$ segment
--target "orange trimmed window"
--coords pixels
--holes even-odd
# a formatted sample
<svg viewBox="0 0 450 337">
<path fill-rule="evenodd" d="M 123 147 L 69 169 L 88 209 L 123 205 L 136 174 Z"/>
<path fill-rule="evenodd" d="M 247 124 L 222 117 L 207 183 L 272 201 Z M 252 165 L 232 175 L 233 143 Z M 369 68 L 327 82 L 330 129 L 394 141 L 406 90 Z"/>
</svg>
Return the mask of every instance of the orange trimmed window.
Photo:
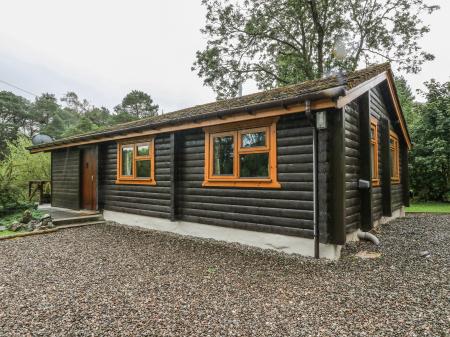
<svg viewBox="0 0 450 337">
<path fill-rule="evenodd" d="M 204 128 L 205 134 L 205 175 L 203 186 L 245 187 L 268 188 L 279 188 L 282 186 L 277 182 L 276 125 L 278 118 L 270 118 L 239 123 L 228 124 Z"/>
<path fill-rule="evenodd" d="M 371 118 L 370 126 L 370 130 L 371 152 L 372 174 L 372 185 L 375 186 L 379 186 L 380 183 L 379 174 L 378 149 L 378 122 L 375 118 Z"/>
<path fill-rule="evenodd" d="M 400 163 L 399 148 L 399 142 L 398 137 L 395 132 L 391 131 L 390 132 L 390 144 L 391 166 L 391 181 L 395 183 L 399 183 L 400 181 L 400 168 L 399 161 Z"/>
<path fill-rule="evenodd" d="M 154 139 L 149 140 L 141 140 L 137 142 L 128 142 L 118 143 L 117 152 L 117 175 L 116 184 L 130 184 L 153 185 L 157 184 L 154 178 Z"/>
</svg>

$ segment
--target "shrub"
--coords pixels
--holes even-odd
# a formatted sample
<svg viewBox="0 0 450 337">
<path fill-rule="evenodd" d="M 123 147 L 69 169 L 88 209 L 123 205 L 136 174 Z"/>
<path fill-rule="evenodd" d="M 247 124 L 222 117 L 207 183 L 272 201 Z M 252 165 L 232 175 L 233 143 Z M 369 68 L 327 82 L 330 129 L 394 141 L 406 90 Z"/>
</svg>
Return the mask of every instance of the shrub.
<svg viewBox="0 0 450 337">
<path fill-rule="evenodd" d="M 24 203 L 28 203 L 28 182 L 31 180 L 50 180 L 50 155 L 45 153 L 31 154 L 26 148 L 31 145 L 31 141 L 27 137 L 21 136 L 15 141 L 7 143 L 7 149 L 5 158 L 0 164 L 0 206 L 3 208 L 13 207 Z"/>
</svg>

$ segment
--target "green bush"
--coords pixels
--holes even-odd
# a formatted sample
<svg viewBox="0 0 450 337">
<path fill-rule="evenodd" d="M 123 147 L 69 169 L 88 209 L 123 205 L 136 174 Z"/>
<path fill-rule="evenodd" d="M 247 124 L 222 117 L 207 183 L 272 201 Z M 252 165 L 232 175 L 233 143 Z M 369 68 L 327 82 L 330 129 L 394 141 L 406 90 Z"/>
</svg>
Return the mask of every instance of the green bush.
<svg viewBox="0 0 450 337">
<path fill-rule="evenodd" d="M 30 180 L 50 180 L 50 155 L 46 153 L 32 154 L 25 148 L 31 145 L 31 141 L 27 138 L 21 135 L 17 140 L 7 143 L 6 157 L 0 163 L 0 207 L 4 210 L 8 208 L 19 208 L 19 206 L 24 204 L 29 206 L 28 193 L 28 184 Z"/>
<path fill-rule="evenodd" d="M 22 199 L 21 192 L 20 188 L 14 184 L 13 167 L 10 163 L 6 163 L 0 166 L 0 211 L 4 211 L 10 208 L 16 208 Z"/>
<path fill-rule="evenodd" d="M 413 189 L 415 196 L 418 200 L 449 201 L 450 197 L 450 82 L 444 83 L 440 83 L 432 80 L 429 82 L 425 82 L 426 90 L 425 95 L 427 102 L 416 106 L 415 111 L 415 119 L 411 126 L 411 134 L 414 144 L 410 157 L 411 188 Z"/>
</svg>

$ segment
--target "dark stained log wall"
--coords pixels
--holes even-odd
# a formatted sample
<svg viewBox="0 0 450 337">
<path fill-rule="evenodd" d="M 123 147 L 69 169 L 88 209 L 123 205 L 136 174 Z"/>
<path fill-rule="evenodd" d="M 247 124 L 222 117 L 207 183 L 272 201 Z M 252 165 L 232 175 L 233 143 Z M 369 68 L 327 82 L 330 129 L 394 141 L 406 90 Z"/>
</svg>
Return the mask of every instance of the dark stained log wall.
<svg viewBox="0 0 450 337">
<path fill-rule="evenodd" d="M 360 178 L 371 183 L 372 177 L 371 150 L 371 138 L 370 109 L 370 98 L 369 93 L 365 93 L 358 99 L 359 111 L 359 132 L 360 174 Z M 368 231 L 372 229 L 373 225 L 372 193 L 371 189 L 359 189 L 360 197 L 360 228 L 364 231 Z"/>
<path fill-rule="evenodd" d="M 346 211 L 345 207 L 346 199 L 345 155 L 345 114 L 344 109 L 339 109 L 332 111 L 328 114 L 329 146 L 330 151 L 329 160 L 329 186 L 330 197 L 328 200 L 328 205 L 329 213 L 328 224 L 330 236 L 330 242 L 341 245 L 345 243 L 346 239 L 345 216 Z"/>
<path fill-rule="evenodd" d="M 204 174 L 204 134 L 201 129 L 197 129 L 183 132 L 177 135 L 177 202 L 177 217 L 181 220 L 247 229 L 313 237 L 313 181 L 312 130 L 303 114 L 281 117 L 277 125 L 277 145 L 278 179 L 282 186 L 280 189 L 216 188 L 202 186 Z"/>
<path fill-rule="evenodd" d="M 395 123 L 392 123 L 394 116 L 387 111 L 392 110 L 392 108 L 384 99 L 385 95 L 382 94 L 381 90 L 383 89 L 379 86 L 370 90 L 371 108 L 371 115 L 379 119 L 382 117 L 387 118 L 391 121 L 391 130 Z M 403 189 L 401 183 L 391 184 L 391 197 L 392 211 L 399 209 L 403 204 L 402 197 L 403 199 Z M 382 216 L 382 196 L 381 186 L 373 189 L 373 202 L 374 220 L 379 220 Z M 379 150 L 379 167 L 380 181 L 382 181 L 385 174 L 390 175 L 390 171 L 386 172 L 383 172 L 383 162 L 381 154 Z M 382 140 L 382 132 L 379 131 L 379 143 L 381 146 Z M 394 128 L 400 139 L 402 137 L 400 131 Z M 400 160 L 400 170 L 401 174 L 404 172 L 402 168 L 402 160 Z M 401 146 L 406 146 L 404 142 L 400 141 Z"/>
<path fill-rule="evenodd" d="M 370 111 L 371 115 L 378 119 L 380 123 L 380 118 L 383 116 L 387 117 L 387 112 L 386 107 L 380 94 L 378 90 L 374 89 L 370 91 L 370 101 L 371 103 L 370 107 Z M 373 220 L 377 220 L 381 218 L 383 214 L 382 203 L 382 194 L 381 183 L 380 186 L 372 188 Z M 379 173 L 380 183 L 382 180 L 383 174 L 382 159 L 381 152 L 379 149 L 378 156 L 379 169 Z M 381 133 L 379 129 L 378 136 L 378 144 L 381 144 Z"/>
<path fill-rule="evenodd" d="M 332 197 L 331 194 L 329 182 L 330 172 L 330 165 L 329 165 L 331 154 L 332 144 L 330 144 L 329 129 L 318 130 L 318 181 L 318 201 L 319 215 L 318 219 L 319 223 L 319 232 L 320 242 L 327 243 L 330 241 L 331 237 L 330 233 L 331 229 L 329 225 L 330 223 L 329 203 Z M 327 111 L 327 120 L 330 120 L 330 114 L 336 113 L 334 111 Z"/>
<path fill-rule="evenodd" d="M 79 209 L 80 205 L 80 150 L 77 148 L 69 148 L 61 150 L 52 151 L 51 155 L 52 165 L 52 206 L 73 209 Z"/>
<path fill-rule="evenodd" d="M 360 213 L 361 209 L 360 192 L 358 186 L 358 181 L 360 177 L 360 146 L 359 139 L 360 135 L 359 120 L 359 107 L 356 101 L 355 101 L 346 106 L 345 111 L 345 173 L 346 181 L 345 206 L 346 210 L 345 221 L 346 233 L 352 232 L 358 229 L 360 225 Z"/>
<path fill-rule="evenodd" d="M 116 160 L 117 154 L 117 146 L 115 142 L 106 143 L 101 145 L 100 150 L 100 203 L 102 208 L 107 210 L 132 213 L 141 215 L 165 218 L 170 218 L 170 190 L 171 186 L 170 179 L 170 141 L 169 134 L 155 137 L 155 174 L 157 186 L 141 185 L 115 185 L 117 166 Z"/>
</svg>

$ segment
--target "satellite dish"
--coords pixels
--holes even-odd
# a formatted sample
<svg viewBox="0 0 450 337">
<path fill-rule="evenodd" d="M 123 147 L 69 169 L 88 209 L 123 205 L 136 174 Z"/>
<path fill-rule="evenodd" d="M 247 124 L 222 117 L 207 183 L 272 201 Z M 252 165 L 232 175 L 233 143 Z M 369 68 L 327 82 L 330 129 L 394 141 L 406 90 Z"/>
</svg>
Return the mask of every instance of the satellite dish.
<svg viewBox="0 0 450 337">
<path fill-rule="evenodd" d="M 39 145 L 52 142 L 55 140 L 53 138 L 47 135 L 43 134 L 37 134 L 32 137 L 32 141 L 33 145 Z"/>
</svg>

